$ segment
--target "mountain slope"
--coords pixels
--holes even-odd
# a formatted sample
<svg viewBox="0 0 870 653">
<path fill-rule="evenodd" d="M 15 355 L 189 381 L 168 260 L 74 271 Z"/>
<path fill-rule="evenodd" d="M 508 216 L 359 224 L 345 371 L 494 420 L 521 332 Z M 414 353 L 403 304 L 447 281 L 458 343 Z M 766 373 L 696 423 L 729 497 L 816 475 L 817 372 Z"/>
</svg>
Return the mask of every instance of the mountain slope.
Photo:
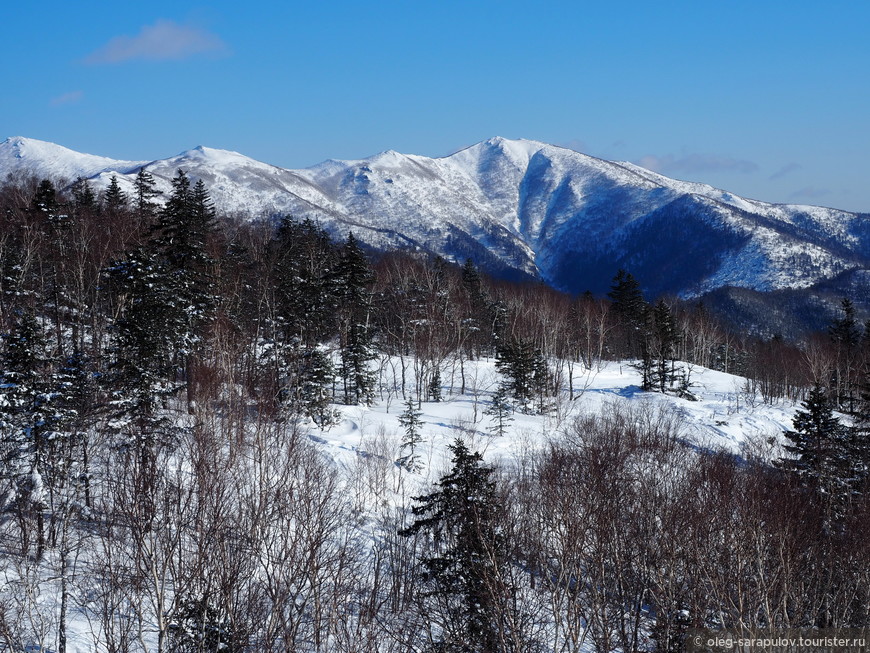
<svg viewBox="0 0 870 653">
<path fill-rule="evenodd" d="M 164 192 L 179 168 L 206 182 L 220 211 L 249 218 L 284 213 L 316 219 L 339 237 L 351 230 L 373 248 L 410 247 L 460 261 L 469 256 L 493 273 L 520 278 L 539 278 L 564 290 L 604 292 L 617 268 L 627 268 L 642 280 L 649 294 L 672 293 L 692 298 L 729 285 L 760 291 L 807 288 L 851 272 L 870 268 L 870 216 L 819 207 L 769 204 L 736 196 L 704 184 L 676 181 L 626 162 L 609 162 L 537 141 L 494 138 L 439 159 L 388 151 L 356 162 L 331 160 L 304 170 L 288 170 L 265 164 L 234 152 L 198 147 L 167 159 L 150 162 L 126 162 L 79 154 L 49 143 L 17 138 L 0 143 L 0 178 L 12 173 L 65 178 L 88 177 L 103 188 L 114 173 L 128 190 L 140 165 L 153 174 Z"/>
<path fill-rule="evenodd" d="M 30 176 L 68 182 L 80 177 L 90 178 L 104 171 L 109 171 L 124 174 L 136 171 L 140 167 L 149 163 L 145 161 L 120 161 L 93 155 L 79 153 L 56 144 L 20 137 L 11 137 L 0 143 L 0 179 L 5 179 L 9 175 L 26 177 Z"/>
</svg>

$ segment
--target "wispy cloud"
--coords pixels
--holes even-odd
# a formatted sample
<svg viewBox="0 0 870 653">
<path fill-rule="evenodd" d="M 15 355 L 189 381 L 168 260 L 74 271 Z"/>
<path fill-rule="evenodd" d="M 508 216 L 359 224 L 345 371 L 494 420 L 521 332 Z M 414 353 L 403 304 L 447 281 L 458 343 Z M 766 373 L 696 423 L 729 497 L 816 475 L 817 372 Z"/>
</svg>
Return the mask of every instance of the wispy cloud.
<svg viewBox="0 0 870 653">
<path fill-rule="evenodd" d="M 89 64 L 110 64 L 136 60 L 161 61 L 180 60 L 203 54 L 219 54 L 227 52 L 227 46 L 218 36 L 200 28 L 178 24 L 169 20 L 159 20 L 152 25 L 144 26 L 136 36 L 119 36 L 112 39 L 105 45 L 89 55 L 84 61 Z"/>
<path fill-rule="evenodd" d="M 668 154 L 663 156 L 648 155 L 635 162 L 639 165 L 662 174 L 715 172 L 726 171 L 744 173 L 752 173 L 758 170 L 758 165 L 751 161 L 712 154 L 691 153 L 679 155 Z"/>
<path fill-rule="evenodd" d="M 795 191 L 789 195 L 790 199 L 803 200 L 816 200 L 830 195 L 832 191 L 830 189 L 813 187 L 805 187 Z"/>
<path fill-rule="evenodd" d="M 578 152 L 583 153 L 587 153 L 589 150 L 588 144 L 584 141 L 579 139 L 573 139 L 569 140 L 555 143 L 557 145 Z"/>
<path fill-rule="evenodd" d="M 75 90 L 51 99 L 49 103 L 53 106 L 58 106 L 78 103 L 83 99 L 84 95 L 83 91 L 79 90 Z"/>
<path fill-rule="evenodd" d="M 771 181 L 779 179 L 791 173 L 802 169 L 802 165 L 795 163 L 789 163 L 771 175 L 768 179 Z"/>
</svg>

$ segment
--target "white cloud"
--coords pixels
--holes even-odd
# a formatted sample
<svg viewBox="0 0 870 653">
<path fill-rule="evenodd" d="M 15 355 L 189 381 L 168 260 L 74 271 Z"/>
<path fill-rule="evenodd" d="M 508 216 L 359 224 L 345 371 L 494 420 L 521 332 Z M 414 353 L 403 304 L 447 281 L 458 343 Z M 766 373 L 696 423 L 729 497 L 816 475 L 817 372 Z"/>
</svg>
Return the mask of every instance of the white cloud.
<svg viewBox="0 0 870 653">
<path fill-rule="evenodd" d="M 802 169 L 802 165 L 795 163 L 789 163 L 773 174 L 769 178 L 770 182 L 771 181 L 778 179 L 798 170 Z"/>
<path fill-rule="evenodd" d="M 84 95 L 83 91 L 79 90 L 75 90 L 51 99 L 50 104 L 53 106 L 58 106 L 78 103 L 83 99 Z"/>
<path fill-rule="evenodd" d="M 791 199 L 797 199 L 816 200 L 831 195 L 831 190 L 825 188 L 811 187 L 804 187 L 791 193 L 789 197 Z"/>
<path fill-rule="evenodd" d="M 554 144 L 580 153 L 587 153 L 589 150 L 588 144 L 584 141 L 579 139 L 573 139 L 565 141 L 556 143 Z"/>
<path fill-rule="evenodd" d="M 690 153 L 678 156 L 671 154 L 662 156 L 648 155 L 641 158 L 637 164 L 650 170 L 664 174 L 685 173 L 696 173 L 726 171 L 745 173 L 752 173 L 758 170 L 758 166 L 754 162 L 713 154 Z"/>
<path fill-rule="evenodd" d="M 108 64 L 136 60 L 164 61 L 185 59 L 200 54 L 226 52 L 227 48 L 223 41 L 216 35 L 199 28 L 181 25 L 169 20 L 159 20 L 152 25 L 144 26 L 136 36 L 119 36 L 110 40 L 107 44 L 86 57 L 85 63 L 94 64 Z"/>
</svg>

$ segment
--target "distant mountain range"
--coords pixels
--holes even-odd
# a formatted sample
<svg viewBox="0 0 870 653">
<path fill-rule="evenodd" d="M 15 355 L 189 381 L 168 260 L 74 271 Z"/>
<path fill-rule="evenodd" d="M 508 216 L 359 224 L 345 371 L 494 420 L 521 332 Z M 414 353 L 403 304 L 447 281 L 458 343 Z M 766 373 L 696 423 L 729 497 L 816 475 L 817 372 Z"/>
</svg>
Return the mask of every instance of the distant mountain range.
<svg viewBox="0 0 870 653">
<path fill-rule="evenodd" d="M 757 294 L 796 297 L 803 311 L 833 295 L 852 295 L 863 305 L 870 272 L 870 215 L 812 206 L 773 204 L 744 198 L 707 185 L 673 180 L 627 162 L 610 162 L 537 141 L 494 138 L 439 159 L 388 151 L 357 161 L 329 160 L 307 169 L 289 170 L 262 163 L 234 152 L 200 147 L 157 161 L 121 161 L 75 152 L 51 143 L 17 137 L 0 143 L 0 179 L 22 175 L 70 181 L 80 176 L 92 180 L 96 188 L 104 188 L 113 174 L 128 191 L 139 168 L 145 166 L 165 192 L 179 168 L 206 183 L 220 212 L 246 219 L 285 213 L 319 220 L 327 230 L 342 238 L 349 230 L 374 249 L 401 247 L 430 252 L 460 262 L 469 257 L 493 274 L 518 279 L 539 279 L 565 291 L 604 293 L 618 268 L 628 269 L 639 279 L 650 297 L 666 293 L 688 298 L 707 297 L 726 303 L 751 296 L 767 312 L 769 303 Z"/>
</svg>

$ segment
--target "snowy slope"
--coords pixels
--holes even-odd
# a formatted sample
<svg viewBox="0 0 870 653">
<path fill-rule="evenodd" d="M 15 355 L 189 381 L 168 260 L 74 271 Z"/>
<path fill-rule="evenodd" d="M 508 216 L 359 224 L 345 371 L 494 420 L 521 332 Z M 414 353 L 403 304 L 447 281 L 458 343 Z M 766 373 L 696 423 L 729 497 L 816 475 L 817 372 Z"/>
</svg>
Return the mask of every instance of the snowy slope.
<svg viewBox="0 0 870 653">
<path fill-rule="evenodd" d="M 554 411 L 546 416 L 515 414 L 505 437 L 493 437 L 489 431 L 492 419 L 483 413 L 498 383 L 494 360 L 466 361 L 467 394 L 456 394 L 459 374 L 448 363 L 441 371 L 445 402 L 421 402 L 424 468 L 415 476 L 421 485 L 438 478 L 449 463 L 448 445 L 458 437 L 469 439 L 492 461 L 509 461 L 524 447 L 538 448 L 554 437 L 558 437 L 578 416 L 599 413 L 614 404 L 624 407 L 661 409 L 679 416 L 682 436 L 689 444 L 703 449 L 726 450 L 739 454 L 767 440 L 780 441 L 783 432 L 792 428 L 791 420 L 797 407 L 786 400 L 766 405 L 743 377 L 700 367 L 692 368 L 691 385 L 696 402 L 669 395 L 641 392 L 641 374 L 628 364 L 610 362 L 597 369 L 577 373 L 573 381 L 576 399 L 560 398 Z M 390 462 L 401 456 L 398 448 L 403 432 L 399 417 L 403 410 L 402 396 L 384 397 L 369 407 L 335 405 L 343 417 L 338 425 L 324 431 L 312 425 L 308 435 L 322 445 L 325 452 L 341 464 L 352 465 L 358 455 L 375 455 L 374 447 L 391 448 Z"/>
<path fill-rule="evenodd" d="M 52 143 L 20 137 L 11 137 L 0 143 L 0 179 L 6 179 L 8 175 L 29 176 L 69 182 L 79 177 L 90 178 L 107 170 L 121 174 L 134 172 L 148 161 L 121 161 L 99 156 L 79 153 L 64 147 Z"/>
<path fill-rule="evenodd" d="M 250 218 L 284 213 L 317 219 L 338 237 L 350 231 L 374 248 L 411 247 L 461 261 L 469 257 L 492 272 L 517 278 L 540 278 L 564 290 L 604 292 L 617 269 L 627 268 L 643 281 L 649 294 L 671 293 L 693 297 L 728 285 L 766 291 L 788 288 L 806 288 L 848 272 L 870 269 L 870 216 L 820 207 L 770 204 L 744 198 L 704 184 L 673 180 L 627 162 L 609 162 L 537 141 L 494 138 L 439 159 L 387 151 L 360 161 L 331 160 L 304 170 L 288 170 L 262 163 L 234 152 L 198 147 L 170 158 L 146 163 L 117 161 L 79 154 L 49 143 L 17 138 L 0 143 L 0 177 L 19 173 L 71 179 L 82 174 L 103 188 L 114 173 L 128 190 L 140 164 L 153 173 L 164 192 L 179 168 L 205 181 L 222 213 Z"/>
</svg>

